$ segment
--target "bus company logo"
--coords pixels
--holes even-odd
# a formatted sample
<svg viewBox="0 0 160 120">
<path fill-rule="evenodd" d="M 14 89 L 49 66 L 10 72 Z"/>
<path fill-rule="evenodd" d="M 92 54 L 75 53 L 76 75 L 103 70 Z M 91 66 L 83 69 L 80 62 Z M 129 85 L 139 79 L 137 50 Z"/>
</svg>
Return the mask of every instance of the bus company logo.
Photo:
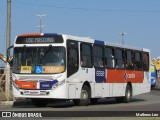
<svg viewBox="0 0 160 120">
<path fill-rule="evenodd" d="M 105 76 L 105 72 L 103 71 L 96 71 L 96 76 Z"/>
<path fill-rule="evenodd" d="M 133 73 L 130 74 L 124 73 L 124 79 L 127 80 L 127 78 L 132 79 L 136 77 L 137 76 Z"/>
</svg>

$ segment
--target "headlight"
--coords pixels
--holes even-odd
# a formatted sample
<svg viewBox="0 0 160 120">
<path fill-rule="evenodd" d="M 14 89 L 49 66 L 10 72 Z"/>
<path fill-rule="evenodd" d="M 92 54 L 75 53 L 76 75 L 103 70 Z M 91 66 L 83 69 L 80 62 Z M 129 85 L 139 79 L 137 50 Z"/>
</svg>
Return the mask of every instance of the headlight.
<svg viewBox="0 0 160 120">
<path fill-rule="evenodd" d="M 17 80 L 17 77 L 14 75 L 12 75 L 12 85 L 18 90 L 19 90 L 19 86 L 14 82 Z"/>
<path fill-rule="evenodd" d="M 65 83 L 65 80 L 61 80 L 63 81 L 60 81 L 54 85 L 53 85 L 52 89 L 53 89 L 57 88 Z"/>
<path fill-rule="evenodd" d="M 17 84 L 16 85 L 15 81 L 14 79 L 12 83 L 14 87 L 18 90 L 19 90 L 19 88 Z"/>
</svg>

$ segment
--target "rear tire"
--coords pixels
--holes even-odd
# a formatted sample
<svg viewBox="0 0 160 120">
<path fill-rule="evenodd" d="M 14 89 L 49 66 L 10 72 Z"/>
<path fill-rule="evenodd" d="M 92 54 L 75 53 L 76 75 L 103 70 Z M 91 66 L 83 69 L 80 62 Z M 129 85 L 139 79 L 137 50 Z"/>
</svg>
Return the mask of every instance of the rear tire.
<svg viewBox="0 0 160 120">
<path fill-rule="evenodd" d="M 73 100 L 74 104 L 77 105 L 81 106 L 85 106 L 89 105 L 90 101 L 90 90 L 87 85 L 84 85 L 82 88 L 81 92 L 80 99 L 77 99 Z"/>
<path fill-rule="evenodd" d="M 117 103 L 120 103 L 124 102 L 125 103 L 129 103 L 132 97 L 132 90 L 130 85 L 127 85 L 125 93 L 125 96 L 123 97 L 117 97 L 116 100 Z"/>
<path fill-rule="evenodd" d="M 124 99 L 123 101 L 126 103 L 129 103 L 132 97 L 132 90 L 130 85 L 127 85 Z"/>
</svg>

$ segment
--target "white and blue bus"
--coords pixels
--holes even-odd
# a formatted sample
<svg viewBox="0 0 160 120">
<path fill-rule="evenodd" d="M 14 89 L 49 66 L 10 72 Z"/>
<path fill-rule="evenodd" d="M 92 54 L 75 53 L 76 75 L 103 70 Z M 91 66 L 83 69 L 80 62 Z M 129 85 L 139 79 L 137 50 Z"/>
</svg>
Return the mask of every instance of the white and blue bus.
<svg viewBox="0 0 160 120">
<path fill-rule="evenodd" d="M 151 76 L 149 67 L 150 65 L 150 50 L 142 48 L 132 47 L 124 45 L 109 43 L 105 43 L 104 41 L 96 40 L 90 38 L 84 37 L 80 37 L 62 34 L 55 34 L 39 33 L 37 34 L 23 34 L 16 37 L 14 45 L 13 62 L 13 72 L 12 76 L 13 80 L 13 95 L 15 99 L 22 98 L 31 99 L 33 103 L 37 106 L 43 106 L 47 105 L 49 101 L 56 99 L 61 100 L 73 100 L 74 104 L 83 106 L 96 103 L 98 99 L 102 98 L 115 97 L 117 102 L 129 102 L 132 96 L 137 95 L 144 93 L 150 92 L 150 86 Z"/>
</svg>

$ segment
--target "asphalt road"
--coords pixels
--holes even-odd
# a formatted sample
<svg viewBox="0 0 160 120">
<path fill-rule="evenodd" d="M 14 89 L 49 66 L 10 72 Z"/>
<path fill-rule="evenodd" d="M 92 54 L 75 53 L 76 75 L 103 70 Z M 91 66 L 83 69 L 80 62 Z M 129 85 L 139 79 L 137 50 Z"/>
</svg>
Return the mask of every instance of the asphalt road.
<svg viewBox="0 0 160 120">
<path fill-rule="evenodd" d="M 149 93 L 148 93 L 136 96 L 133 97 L 130 103 L 116 103 L 115 99 L 114 98 L 104 99 L 100 99 L 96 105 L 82 106 L 76 106 L 71 102 L 53 103 L 48 104 L 47 106 L 40 109 L 41 108 L 37 108 L 33 105 L 29 103 L 27 103 L 19 104 L 15 102 L 11 108 L 8 108 L 8 110 L 22 110 L 28 111 L 32 110 L 37 111 L 41 110 L 44 111 L 160 111 L 160 91 L 156 90 L 153 90 Z"/>
<path fill-rule="evenodd" d="M 96 116 L 97 113 L 97 117 L 100 117 L 104 115 L 110 115 L 111 113 L 111 117 L 117 117 L 122 115 L 122 117 L 124 113 L 125 117 L 127 114 L 133 116 L 133 114 L 140 113 L 141 115 L 150 114 L 154 113 L 152 114 L 159 115 L 156 117 L 160 117 L 160 91 L 158 90 L 153 90 L 149 93 L 148 93 L 136 96 L 133 97 L 131 102 L 129 103 L 116 103 L 115 99 L 114 98 L 106 99 L 100 99 L 96 105 L 82 106 L 75 106 L 72 102 L 52 103 L 49 104 L 45 107 L 38 108 L 33 105 L 32 105 L 30 101 L 24 102 L 14 102 L 12 106 L 6 106 L 0 107 L 0 111 L 16 111 L 20 112 L 27 111 L 39 111 L 39 112 L 43 111 L 47 112 L 49 116 L 56 114 L 57 117 L 62 116 L 62 118 L 64 113 L 64 118 L 69 112 L 69 117 L 75 117 L 76 115 L 84 117 L 89 116 Z"/>
</svg>

